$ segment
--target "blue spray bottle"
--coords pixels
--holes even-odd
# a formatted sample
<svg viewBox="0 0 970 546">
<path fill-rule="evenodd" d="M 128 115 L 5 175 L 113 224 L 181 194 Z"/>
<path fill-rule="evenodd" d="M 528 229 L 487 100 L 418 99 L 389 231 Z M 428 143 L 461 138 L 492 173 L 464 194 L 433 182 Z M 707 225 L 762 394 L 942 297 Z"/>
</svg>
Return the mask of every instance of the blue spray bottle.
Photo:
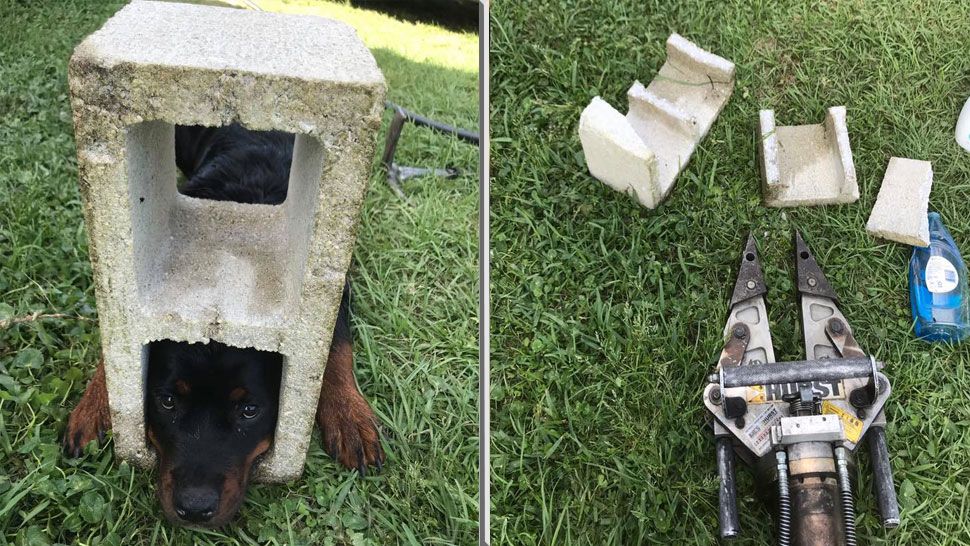
<svg viewBox="0 0 970 546">
<path fill-rule="evenodd" d="M 909 269 L 910 299 L 917 337 L 929 341 L 959 342 L 970 333 L 970 294 L 968 294 L 967 271 L 959 251 L 952 237 L 942 222 L 939 213 L 932 212 L 928 214 L 930 242 L 928 247 L 914 247 Z"/>
</svg>

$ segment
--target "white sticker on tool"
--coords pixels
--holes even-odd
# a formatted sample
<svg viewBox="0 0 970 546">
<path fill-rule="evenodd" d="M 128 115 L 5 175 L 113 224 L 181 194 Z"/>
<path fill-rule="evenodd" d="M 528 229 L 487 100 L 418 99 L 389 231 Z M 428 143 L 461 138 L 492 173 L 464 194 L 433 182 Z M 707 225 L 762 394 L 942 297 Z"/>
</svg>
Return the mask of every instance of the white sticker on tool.
<svg viewBox="0 0 970 546">
<path fill-rule="evenodd" d="M 933 293 L 946 293 L 952 291 L 958 286 L 959 276 L 955 267 L 950 261 L 941 256 L 931 256 L 928 261 L 925 271 L 925 278 L 928 290 Z"/>
<path fill-rule="evenodd" d="M 753 451 L 761 453 L 767 447 L 770 442 L 771 437 L 770 433 L 772 427 L 780 422 L 782 415 L 774 405 L 761 405 L 766 409 L 748 424 L 743 431 L 752 441 L 755 448 Z"/>
</svg>

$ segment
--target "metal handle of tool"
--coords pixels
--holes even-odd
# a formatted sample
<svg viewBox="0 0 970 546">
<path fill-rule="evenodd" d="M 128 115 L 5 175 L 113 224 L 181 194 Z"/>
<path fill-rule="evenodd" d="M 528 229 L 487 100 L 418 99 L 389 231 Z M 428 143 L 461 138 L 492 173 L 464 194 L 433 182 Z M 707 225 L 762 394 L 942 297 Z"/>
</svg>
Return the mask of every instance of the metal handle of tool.
<svg viewBox="0 0 970 546">
<path fill-rule="evenodd" d="M 397 147 L 405 123 L 410 122 L 416 125 L 428 128 L 443 134 L 448 134 L 477 146 L 481 140 L 478 133 L 441 123 L 409 111 L 387 100 L 384 105 L 395 113 L 389 126 L 385 144 L 385 148 L 381 160 L 387 172 L 389 185 L 394 193 L 402 200 L 407 199 L 400 184 L 405 179 L 426 174 L 432 174 L 449 177 L 457 176 L 461 171 L 455 168 L 440 169 L 430 168 L 398 166 L 394 160 Z"/>
<path fill-rule="evenodd" d="M 719 383 L 726 388 L 772 384 L 797 383 L 797 382 L 838 380 L 873 376 L 873 370 L 877 368 L 871 358 L 834 358 L 826 359 L 774 363 L 723 368 L 709 378 L 710 382 Z"/>
<path fill-rule="evenodd" d="M 719 514 L 720 536 L 725 539 L 730 539 L 738 537 L 740 533 L 739 512 L 738 514 L 735 480 L 735 456 L 731 439 L 727 437 L 718 437 L 716 441 L 716 448 L 717 466 L 720 480 L 719 499 Z"/>
<path fill-rule="evenodd" d="M 409 121 L 419 126 L 423 126 L 442 133 L 452 135 L 460 139 L 475 145 L 479 144 L 480 140 L 479 134 L 475 132 L 442 123 L 409 111 L 402 107 L 388 101 L 384 104 L 389 108 L 395 111 L 395 116 L 400 118 L 404 121 Z"/>
<path fill-rule="evenodd" d="M 883 427 L 873 427 L 867 433 L 874 479 L 874 487 L 884 528 L 896 528 L 900 522 L 900 513 L 894 485 L 885 431 Z"/>
</svg>

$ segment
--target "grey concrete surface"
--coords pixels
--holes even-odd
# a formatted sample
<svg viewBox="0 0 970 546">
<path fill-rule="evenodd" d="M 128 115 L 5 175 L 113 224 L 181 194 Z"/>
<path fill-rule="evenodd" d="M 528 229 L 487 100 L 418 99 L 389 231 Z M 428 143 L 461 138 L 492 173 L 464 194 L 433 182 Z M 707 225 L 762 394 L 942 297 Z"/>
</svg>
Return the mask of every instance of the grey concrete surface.
<svg viewBox="0 0 970 546">
<path fill-rule="evenodd" d="M 915 246 L 926 247 L 930 244 L 927 211 L 933 179 L 932 164 L 928 161 L 892 157 L 883 178 L 876 202 L 867 221 L 866 230 L 873 236 Z"/>
<path fill-rule="evenodd" d="M 850 203 L 859 199 L 859 193 L 848 135 L 845 106 L 828 108 L 824 123 L 816 125 L 776 126 L 773 110 L 762 110 L 759 114 L 759 162 L 762 176 L 765 205 L 775 207 L 803 206 Z"/>
</svg>

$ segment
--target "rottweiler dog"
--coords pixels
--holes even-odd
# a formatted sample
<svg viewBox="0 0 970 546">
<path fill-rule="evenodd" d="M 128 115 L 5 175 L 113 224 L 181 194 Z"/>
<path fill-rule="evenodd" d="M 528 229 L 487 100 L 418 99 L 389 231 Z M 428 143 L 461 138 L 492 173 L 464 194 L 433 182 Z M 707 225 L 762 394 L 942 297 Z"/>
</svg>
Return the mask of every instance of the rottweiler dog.
<svg viewBox="0 0 970 546">
<path fill-rule="evenodd" d="M 164 514 L 175 524 L 218 528 L 232 519 L 241 505 L 254 467 L 271 446 L 276 426 L 283 361 L 279 354 L 232 347 L 213 341 L 207 344 L 159 341 L 149 345 L 145 409 L 146 437 L 159 456 L 158 495 Z M 191 197 L 247 203 L 280 204 L 286 199 L 294 136 L 279 132 L 254 132 L 237 125 L 214 128 L 181 125 L 176 128 L 176 165 L 186 178 L 179 191 Z M 350 282 L 344 286 L 316 414 L 325 451 L 347 468 L 365 474 L 369 465 L 380 469 L 385 461 L 374 414 L 357 388 L 353 367 L 350 319 Z M 69 419 L 63 442 L 67 456 L 78 457 L 87 443 L 102 439 L 111 426 L 103 363 L 100 364 Z"/>
</svg>

